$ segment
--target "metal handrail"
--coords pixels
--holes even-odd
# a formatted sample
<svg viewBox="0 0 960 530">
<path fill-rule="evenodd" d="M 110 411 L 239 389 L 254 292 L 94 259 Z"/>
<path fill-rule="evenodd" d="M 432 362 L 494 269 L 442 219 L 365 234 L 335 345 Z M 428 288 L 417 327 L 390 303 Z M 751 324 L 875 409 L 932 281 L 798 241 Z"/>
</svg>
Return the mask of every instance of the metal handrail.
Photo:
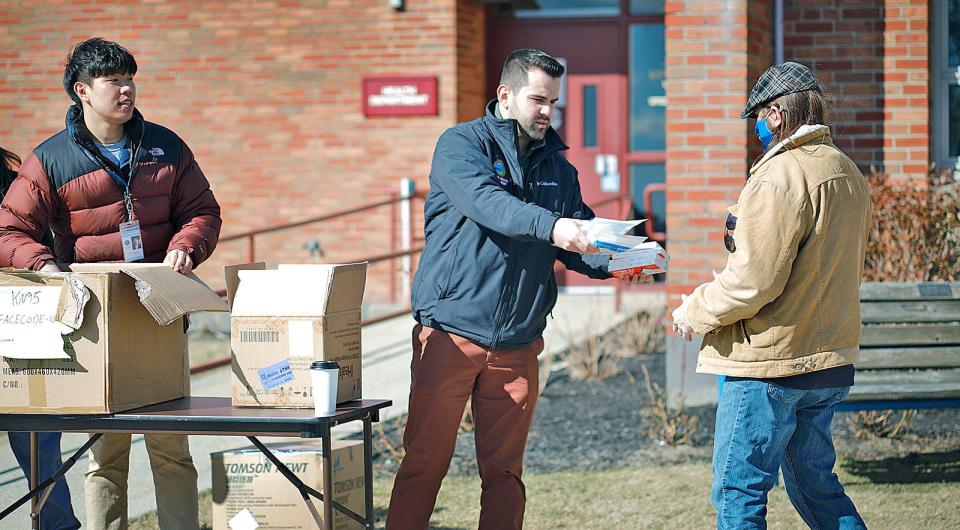
<svg viewBox="0 0 960 530">
<path fill-rule="evenodd" d="M 349 215 L 359 213 L 380 207 L 399 203 L 405 200 L 424 199 L 426 194 L 418 191 L 406 197 L 396 193 L 391 194 L 391 198 L 336 211 L 326 214 L 296 221 L 224 236 L 219 239 L 219 244 L 246 239 L 248 244 L 247 260 L 251 262 L 255 261 L 255 236 L 278 232 L 307 225 L 330 220 Z"/>
<path fill-rule="evenodd" d="M 650 183 L 644 187 L 643 191 L 644 205 L 645 210 L 649 216 L 652 216 L 653 209 L 652 202 L 652 194 L 656 192 L 666 192 L 666 183 Z M 648 238 L 656 240 L 661 242 L 666 240 L 666 233 L 664 232 L 655 231 L 652 220 L 644 226 Z"/>
<path fill-rule="evenodd" d="M 319 216 L 293 222 L 226 236 L 219 239 L 220 243 L 246 238 L 262 234 L 275 232 L 333 219 L 351 214 L 358 213 L 379 207 L 399 202 L 412 198 L 423 198 L 426 196 L 421 192 L 416 192 L 413 196 L 405 198 L 396 193 L 391 194 L 391 198 L 350 208 Z"/>
<path fill-rule="evenodd" d="M 354 263 L 363 262 L 374 263 L 387 260 L 394 259 L 405 256 L 411 256 L 424 250 L 422 245 L 406 251 L 400 251 L 377 255 L 369 257 L 362 257 L 351 260 L 347 260 L 346 263 Z"/>
</svg>

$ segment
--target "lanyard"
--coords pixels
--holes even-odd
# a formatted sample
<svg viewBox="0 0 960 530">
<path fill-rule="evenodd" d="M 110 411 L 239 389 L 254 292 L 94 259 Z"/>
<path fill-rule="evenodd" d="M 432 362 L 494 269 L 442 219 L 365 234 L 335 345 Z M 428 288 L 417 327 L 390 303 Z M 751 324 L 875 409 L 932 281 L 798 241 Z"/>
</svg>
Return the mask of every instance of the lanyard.
<svg viewBox="0 0 960 530">
<path fill-rule="evenodd" d="M 129 176 L 125 181 L 121 176 L 108 167 L 105 168 L 115 182 L 121 187 L 123 194 L 123 200 L 127 215 L 127 222 L 132 221 L 134 210 L 130 188 L 135 169 L 135 160 L 136 152 L 130 147 Z"/>
<path fill-rule="evenodd" d="M 131 195 L 129 189 L 129 185 L 128 183 L 123 192 L 123 198 L 124 204 L 127 214 L 127 221 L 129 222 L 133 220 L 133 204 Z"/>
</svg>

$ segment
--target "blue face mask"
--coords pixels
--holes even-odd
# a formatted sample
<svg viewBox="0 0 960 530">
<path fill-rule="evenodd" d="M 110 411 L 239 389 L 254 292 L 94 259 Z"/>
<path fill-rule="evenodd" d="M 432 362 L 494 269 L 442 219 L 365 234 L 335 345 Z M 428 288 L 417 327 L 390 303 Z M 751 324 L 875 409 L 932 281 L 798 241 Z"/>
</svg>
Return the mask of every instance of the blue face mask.
<svg viewBox="0 0 960 530">
<path fill-rule="evenodd" d="M 761 143 L 765 152 L 767 150 L 774 136 L 774 132 L 769 129 L 765 119 L 757 119 L 755 127 L 755 131 Z"/>
</svg>

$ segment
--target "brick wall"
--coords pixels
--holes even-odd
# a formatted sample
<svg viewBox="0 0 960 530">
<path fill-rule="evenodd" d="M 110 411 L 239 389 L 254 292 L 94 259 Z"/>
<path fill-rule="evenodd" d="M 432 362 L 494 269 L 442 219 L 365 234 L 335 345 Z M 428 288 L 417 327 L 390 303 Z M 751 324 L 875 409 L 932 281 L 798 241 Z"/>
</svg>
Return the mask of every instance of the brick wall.
<svg viewBox="0 0 960 530">
<path fill-rule="evenodd" d="M 772 49 L 770 3 L 750 0 L 731 1 L 687 0 L 666 2 L 666 88 L 668 101 L 667 118 L 667 221 L 672 268 L 668 275 L 668 307 L 670 311 L 680 304 L 680 296 L 712 278 L 711 269 L 720 270 L 724 265 L 727 253 L 722 243 L 723 225 L 729 205 L 735 203 L 745 180 L 750 161 L 759 152 L 748 121 L 739 119 L 750 87 L 770 61 Z M 667 383 L 669 392 L 684 392 L 687 404 L 710 402 L 715 398 L 713 379 L 693 374 L 696 358 L 696 343 L 689 345 L 672 335 L 667 342 Z"/>
<path fill-rule="evenodd" d="M 799 61 L 812 67 L 817 76 L 834 98 L 837 112 L 833 121 L 833 133 L 836 144 L 865 170 L 871 165 L 881 167 L 895 177 L 920 176 L 925 174 L 929 158 L 929 116 L 928 9 L 926 0 L 901 1 L 847 0 L 831 0 L 815 2 L 794 0 L 784 2 L 785 59 Z"/>
<path fill-rule="evenodd" d="M 61 87 L 63 59 L 72 44 L 95 35 L 120 42 L 133 51 L 139 62 L 137 105 L 146 118 L 174 129 L 192 148 L 223 207 L 225 235 L 319 215 L 383 198 L 399 189 L 399 179 L 412 176 L 425 191 L 430 158 L 437 136 L 473 104 L 475 88 L 457 96 L 461 76 L 473 88 L 473 77 L 483 80 L 482 70 L 469 55 L 484 45 L 473 12 L 480 9 L 463 0 L 409 0 L 405 12 L 392 11 L 385 0 L 352 0 L 251 2 L 99 2 L 93 1 L 24 1 L 0 10 L 0 113 L 0 144 L 22 155 L 60 128 L 69 102 Z M 324 251 L 323 261 L 336 261 L 389 251 L 390 209 L 385 207 L 365 214 L 257 239 L 257 256 L 275 261 L 303 262 L 312 260 L 304 245 L 316 239 Z M 439 117 L 364 117 L 361 110 L 361 78 L 382 75 L 426 75 L 439 77 Z M 219 283 L 220 265 L 247 259 L 245 242 L 224 243 L 199 273 L 213 283 Z M 389 270 L 398 264 L 372 266 L 367 299 L 386 299 Z M 468 41 L 462 51 L 455 44 L 465 35 Z"/>
</svg>

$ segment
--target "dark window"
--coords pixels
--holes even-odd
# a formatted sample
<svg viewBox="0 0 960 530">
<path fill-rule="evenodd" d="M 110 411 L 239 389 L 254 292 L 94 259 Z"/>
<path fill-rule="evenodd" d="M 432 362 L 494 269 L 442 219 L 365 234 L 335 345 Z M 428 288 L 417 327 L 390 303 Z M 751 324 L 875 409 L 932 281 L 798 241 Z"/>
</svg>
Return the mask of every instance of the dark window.
<svg viewBox="0 0 960 530">
<path fill-rule="evenodd" d="M 664 0 L 630 0 L 630 6 L 629 10 L 631 15 L 656 14 L 664 13 Z"/>
<path fill-rule="evenodd" d="M 533 8 L 517 9 L 514 15 L 519 18 L 577 17 L 615 17 L 620 15 L 620 0 L 537 0 L 536 4 L 540 7 Z"/>
<path fill-rule="evenodd" d="M 664 69 L 665 45 L 664 26 L 660 24 L 636 24 L 630 26 L 630 69 L 629 73 L 630 93 L 629 146 L 630 151 L 661 151 L 665 149 L 665 119 L 666 99 L 664 87 Z"/>
<path fill-rule="evenodd" d="M 597 87 L 594 85 L 585 85 L 583 88 L 583 147 L 596 147 L 598 142 L 597 135 Z"/>
</svg>

